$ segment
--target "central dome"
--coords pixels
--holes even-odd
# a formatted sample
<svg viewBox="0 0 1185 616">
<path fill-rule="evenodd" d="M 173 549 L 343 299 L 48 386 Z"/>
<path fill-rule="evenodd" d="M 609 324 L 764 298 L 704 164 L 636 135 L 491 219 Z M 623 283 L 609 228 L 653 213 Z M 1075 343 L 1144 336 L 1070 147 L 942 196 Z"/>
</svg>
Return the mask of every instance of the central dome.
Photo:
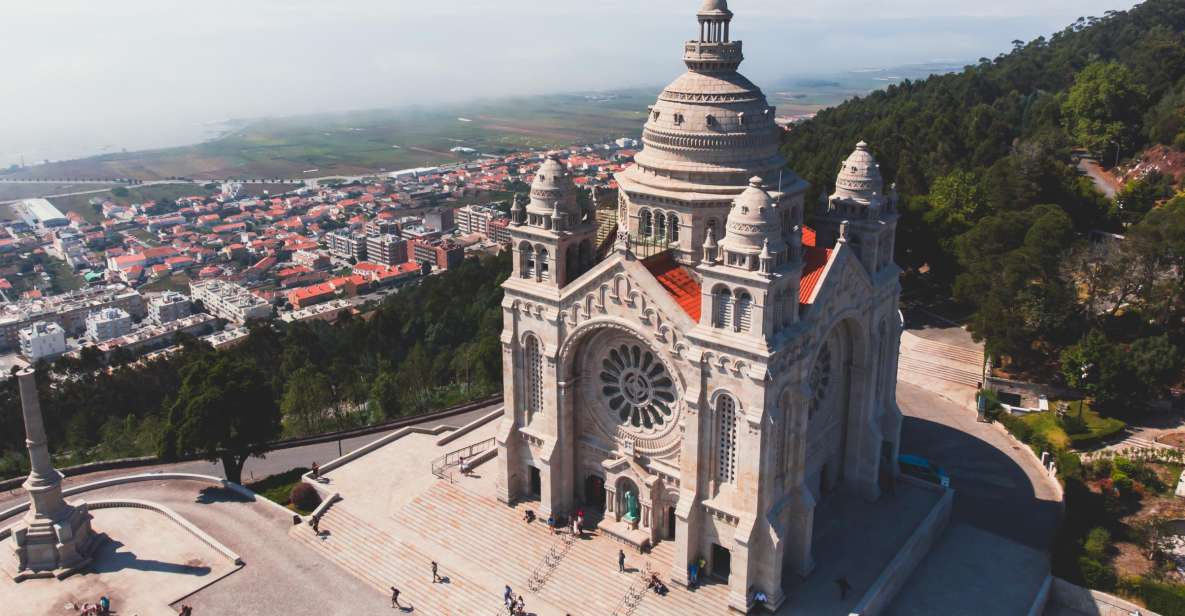
<svg viewBox="0 0 1185 616">
<path fill-rule="evenodd" d="M 737 71 L 743 58 L 741 42 L 729 40 L 729 25 L 733 16 L 724 0 L 705 0 L 698 15 L 701 34 L 699 39 L 687 42 L 684 47 L 684 60 L 689 70 L 669 84 L 651 107 L 643 132 L 643 149 L 635 156 L 636 168 L 625 173 L 630 180 L 668 190 L 735 195 L 743 190 L 751 176 L 774 177 L 786 164 L 779 152 L 782 131 L 775 122 L 775 112 L 760 89 Z"/>
</svg>

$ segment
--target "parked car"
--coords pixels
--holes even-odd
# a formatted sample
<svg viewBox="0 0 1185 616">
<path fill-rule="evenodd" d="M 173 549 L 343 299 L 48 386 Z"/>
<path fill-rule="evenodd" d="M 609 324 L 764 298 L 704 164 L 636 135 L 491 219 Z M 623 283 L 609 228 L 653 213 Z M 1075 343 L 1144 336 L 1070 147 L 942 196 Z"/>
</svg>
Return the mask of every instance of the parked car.
<svg viewBox="0 0 1185 616">
<path fill-rule="evenodd" d="M 898 457 L 899 468 L 902 472 L 908 475 L 937 484 L 945 488 L 950 488 L 950 477 L 943 468 L 932 463 L 923 457 L 913 455 L 903 454 Z"/>
</svg>

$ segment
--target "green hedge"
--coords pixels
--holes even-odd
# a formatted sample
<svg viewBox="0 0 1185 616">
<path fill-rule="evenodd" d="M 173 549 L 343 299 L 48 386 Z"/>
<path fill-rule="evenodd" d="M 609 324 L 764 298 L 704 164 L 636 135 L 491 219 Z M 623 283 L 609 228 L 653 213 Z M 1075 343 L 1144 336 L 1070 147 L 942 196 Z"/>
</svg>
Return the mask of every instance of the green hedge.
<svg viewBox="0 0 1185 616">
<path fill-rule="evenodd" d="M 1149 610 L 1157 612 L 1163 616 L 1185 616 L 1185 585 L 1171 584 L 1138 577 L 1123 578 L 1119 583 L 1119 591 L 1124 595 L 1142 600 Z"/>
</svg>

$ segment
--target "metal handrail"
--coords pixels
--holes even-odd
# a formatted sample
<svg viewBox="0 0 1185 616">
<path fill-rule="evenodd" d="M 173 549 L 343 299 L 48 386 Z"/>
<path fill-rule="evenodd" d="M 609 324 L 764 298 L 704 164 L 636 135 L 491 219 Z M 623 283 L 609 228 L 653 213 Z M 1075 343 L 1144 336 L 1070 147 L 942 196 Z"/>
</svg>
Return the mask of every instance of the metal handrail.
<svg viewBox="0 0 1185 616">
<path fill-rule="evenodd" d="M 495 438 L 492 437 L 448 453 L 432 461 L 431 465 L 432 473 L 438 477 L 444 479 L 449 479 L 446 471 L 449 467 L 459 465 L 462 459 L 470 458 L 490 450 L 495 444 Z"/>
</svg>

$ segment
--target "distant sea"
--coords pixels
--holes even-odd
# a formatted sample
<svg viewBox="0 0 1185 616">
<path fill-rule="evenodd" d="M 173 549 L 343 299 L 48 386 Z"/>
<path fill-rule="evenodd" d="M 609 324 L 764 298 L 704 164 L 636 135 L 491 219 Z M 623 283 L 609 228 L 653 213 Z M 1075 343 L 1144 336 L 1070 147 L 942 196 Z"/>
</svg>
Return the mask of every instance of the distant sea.
<svg viewBox="0 0 1185 616">
<path fill-rule="evenodd" d="M 233 119 L 192 124 L 183 124 L 149 134 L 140 131 L 121 136 L 107 134 L 90 136 L 73 133 L 58 134 L 48 131 L 36 145 L 23 151 L 14 150 L 15 145 L 0 140 L 0 169 L 23 162 L 30 165 L 117 153 L 185 146 L 217 139 L 251 124 L 255 119 Z M 837 73 L 789 76 L 762 85 L 772 103 L 778 105 L 801 105 L 809 110 L 836 105 L 851 97 L 860 96 L 906 79 L 917 80 L 928 76 L 961 70 L 966 62 L 936 60 L 931 62 L 884 68 L 859 68 Z"/>
<path fill-rule="evenodd" d="M 65 132 L 46 131 L 34 146 L 15 150 L 16 145 L 0 140 L 0 169 L 23 161 L 28 166 L 116 153 L 158 149 L 191 145 L 217 139 L 248 125 L 252 120 L 231 119 L 199 123 L 183 123 L 150 133 L 139 130 L 127 135 L 88 135 Z"/>
</svg>

